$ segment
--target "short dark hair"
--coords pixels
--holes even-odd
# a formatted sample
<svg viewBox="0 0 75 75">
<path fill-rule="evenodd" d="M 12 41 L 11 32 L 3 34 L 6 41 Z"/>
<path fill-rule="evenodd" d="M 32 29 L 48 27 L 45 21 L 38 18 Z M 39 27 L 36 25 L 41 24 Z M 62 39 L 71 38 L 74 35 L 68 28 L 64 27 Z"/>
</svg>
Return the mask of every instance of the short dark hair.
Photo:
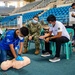
<svg viewBox="0 0 75 75">
<path fill-rule="evenodd" d="M 21 33 L 23 36 L 27 36 L 29 33 L 29 31 L 27 27 L 21 27 L 20 29 Z"/>
<path fill-rule="evenodd" d="M 75 6 L 75 4 L 74 2 L 71 6 L 71 7 Z"/>
<path fill-rule="evenodd" d="M 52 21 L 56 21 L 56 17 L 53 15 L 49 15 L 47 18 L 48 23 L 50 21 L 54 22 Z"/>
<path fill-rule="evenodd" d="M 37 15 L 32 18 L 36 18 L 35 17 L 39 19 L 38 15 Z"/>
</svg>

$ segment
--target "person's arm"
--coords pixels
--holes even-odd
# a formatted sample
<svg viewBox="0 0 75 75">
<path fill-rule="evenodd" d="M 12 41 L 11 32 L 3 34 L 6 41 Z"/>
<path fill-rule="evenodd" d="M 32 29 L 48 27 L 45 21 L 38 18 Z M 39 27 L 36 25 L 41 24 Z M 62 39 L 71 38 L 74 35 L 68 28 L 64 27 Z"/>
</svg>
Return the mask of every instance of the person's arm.
<svg viewBox="0 0 75 75">
<path fill-rule="evenodd" d="M 35 37 L 33 36 L 39 35 L 38 32 L 39 31 L 36 32 L 32 35 L 30 36 Z"/>
<path fill-rule="evenodd" d="M 21 54 L 22 52 L 23 46 L 23 42 L 20 42 L 20 48 L 18 54 Z"/>
<path fill-rule="evenodd" d="M 10 44 L 9 46 L 12 53 L 14 57 L 17 61 L 23 61 L 24 60 L 19 54 L 17 57 L 13 44 Z M 21 45 L 20 52 L 22 47 Z"/>
<path fill-rule="evenodd" d="M 45 39 L 46 42 L 50 42 L 48 41 L 50 40 L 61 37 L 62 33 L 63 32 L 58 32 L 57 35 L 46 38 Z"/>
<path fill-rule="evenodd" d="M 55 35 L 49 38 L 51 39 L 58 38 L 62 36 L 62 24 L 61 22 L 59 26 L 58 24 L 57 35 Z"/>
<path fill-rule="evenodd" d="M 13 53 L 14 58 L 18 57 L 17 56 L 15 50 L 13 43 L 13 37 L 8 31 L 6 34 L 6 41 L 10 48 L 12 55 Z"/>
<path fill-rule="evenodd" d="M 10 44 L 9 46 L 12 53 L 15 59 L 17 57 L 13 44 Z"/>
<path fill-rule="evenodd" d="M 50 37 L 52 35 L 52 31 L 48 32 L 50 33 L 45 33 L 44 38 Z"/>
<path fill-rule="evenodd" d="M 39 37 L 40 39 L 44 39 L 50 37 L 52 35 L 52 31 L 48 32 L 50 33 L 45 33 L 45 35 Z"/>
<path fill-rule="evenodd" d="M 63 32 L 58 32 L 57 35 L 50 37 L 50 39 L 58 38 L 61 37 L 62 33 Z"/>
<path fill-rule="evenodd" d="M 21 55 L 23 47 L 24 41 L 24 37 L 23 39 L 19 39 L 20 41 L 19 46 L 19 50 L 18 54 Z"/>
<path fill-rule="evenodd" d="M 52 36 L 52 34 L 53 28 L 51 27 L 49 27 L 49 33 L 45 34 L 44 37 L 45 38 Z"/>
</svg>

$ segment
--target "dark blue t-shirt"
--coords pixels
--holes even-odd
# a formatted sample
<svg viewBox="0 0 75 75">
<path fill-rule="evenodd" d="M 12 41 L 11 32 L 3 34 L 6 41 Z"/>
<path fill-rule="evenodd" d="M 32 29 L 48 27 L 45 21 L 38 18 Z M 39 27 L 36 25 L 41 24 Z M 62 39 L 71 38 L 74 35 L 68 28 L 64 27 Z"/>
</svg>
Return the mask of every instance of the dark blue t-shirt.
<svg viewBox="0 0 75 75">
<path fill-rule="evenodd" d="M 8 31 L 7 31 L 5 36 L 1 42 L 0 40 L 0 49 L 5 50 L 10 50 L 10 49 L 9 45 L 12 44 L 14 45 L 14 49 L 19 43 L 20 42 L 24 42 L 24 38 L 20 40 L 18 36 L 16 36 L 15 30 L 10 30 Z"/>
</svg>

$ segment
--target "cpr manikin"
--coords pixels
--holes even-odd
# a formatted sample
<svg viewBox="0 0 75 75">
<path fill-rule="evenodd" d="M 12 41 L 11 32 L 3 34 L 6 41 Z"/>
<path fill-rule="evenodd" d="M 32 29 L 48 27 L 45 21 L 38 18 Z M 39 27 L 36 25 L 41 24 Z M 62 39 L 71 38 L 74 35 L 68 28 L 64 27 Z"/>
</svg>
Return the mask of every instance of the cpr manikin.
<svg viewBox="0 0 75 75">
<path fill-rule="evenodd" d="M 30 59 L 29 58 L 24 56 L 23 59 L 25 60 L 21 61 L 18 61 L 14 59 L 5 61 L 1 63 L 1 69 L 3 70 L 7 70 L 12 67 L 12 68 L 19 69 L 29 64 L 30 64 Z"/>
</svg>

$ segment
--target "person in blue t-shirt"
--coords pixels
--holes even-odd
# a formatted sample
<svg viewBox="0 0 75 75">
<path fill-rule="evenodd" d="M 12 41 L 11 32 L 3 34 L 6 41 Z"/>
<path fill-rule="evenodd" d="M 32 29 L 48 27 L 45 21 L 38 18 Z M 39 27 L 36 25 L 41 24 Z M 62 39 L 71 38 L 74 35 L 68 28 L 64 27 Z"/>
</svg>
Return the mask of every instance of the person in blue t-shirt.
<svg viewBox="0 0 75 75">
<path fill-rule="evenodd" d="M 7 59 L 7 55 L 11 56 L 10 57 L 14 58 L 19 61 L 22 61 L 23 59 L 21 56 L 22 51 L 23 47 L 24 38 L 23 37 L 27 36 L 29 33 L 28 28 L 24 27 L 19 28 L 21 29 L 11 30 L 7 31 L 5 36 L 0 42 L 0 62 L 6 61 Z M 18 51 L 18 53 L 15 48 L 16 48 L 19 43 L 19 47 L 20 47 Z"/>
</svg>

